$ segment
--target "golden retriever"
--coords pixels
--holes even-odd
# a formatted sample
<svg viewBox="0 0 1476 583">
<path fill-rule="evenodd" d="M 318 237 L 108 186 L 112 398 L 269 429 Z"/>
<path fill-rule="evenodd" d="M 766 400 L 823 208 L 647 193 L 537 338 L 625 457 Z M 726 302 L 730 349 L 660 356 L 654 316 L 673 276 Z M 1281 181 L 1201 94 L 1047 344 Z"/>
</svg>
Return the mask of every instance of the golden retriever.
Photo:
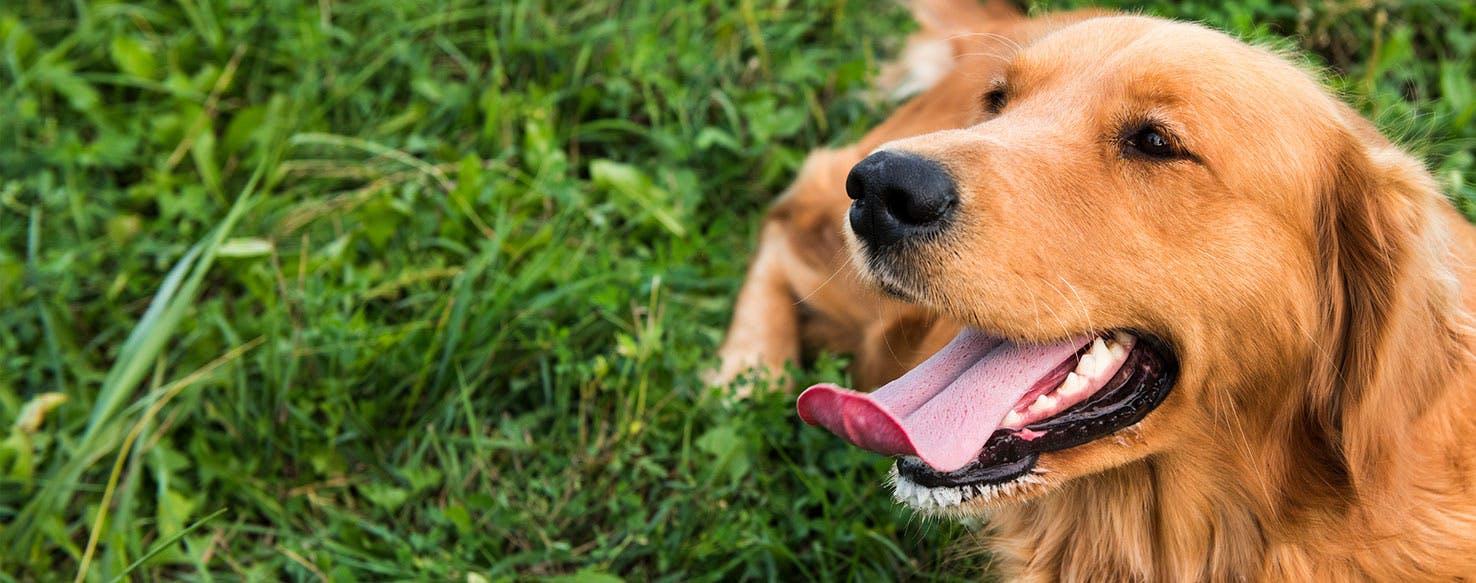
<svg viewBox="0 0 1476 583">
<path fill-rule="evenodd" d="M 1200 26 L 1145 17 L 1081 14 L 1026 20 L 1005 5 L 939 1 L 923 5 L 923 41 L 949 43 L 937 56 L 953 68 L 855 146 L 816 152 L 768 215 L 722 351 L 721 379 L 751 367 L 777 372 L 811 348 L 854 353 L 853 380 L 872 394 L 817 384 L 798 398 L 800 416 L 864 448 L 901 457 L 892 471 L 896 499 L 925 512 L 989 518 L 988 545 L 1009 577 L 1020 580 L 1312 580 L 1451 581 L 1476 576 L 1476 390 L 1468 315 L 1476 306 L 1476 231 L 1440 193 L 1428 171 L 1306 72 L 1279 55 Z"/>
</svg>

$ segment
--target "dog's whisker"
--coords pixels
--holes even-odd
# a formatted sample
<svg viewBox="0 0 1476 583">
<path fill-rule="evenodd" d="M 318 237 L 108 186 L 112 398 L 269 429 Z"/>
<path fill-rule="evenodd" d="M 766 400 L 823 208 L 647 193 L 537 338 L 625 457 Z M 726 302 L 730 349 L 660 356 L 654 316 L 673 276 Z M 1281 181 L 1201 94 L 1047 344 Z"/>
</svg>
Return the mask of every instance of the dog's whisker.
<svg viewBox="0 0 1476 583">
<path fill-rule="evenodd" d="M 1012 61 L 1012 57 L 988 52 L 971 52 L 969 53 L 962 53 L 957 56 L 961 60 L 966 58 L 981 57 L 985 57 L 993 59 L 1001 63 L 1007 64 Z"/>
<path fill-rule="evenodd" d="M 1048 302 L 1041 302 L 1037 296 L 1036 291 L 1029 285 L 1030 281 L 1022 276 L 1015 276 L 1020 283 L 1019 287 L 1025 290 L 1032 302 L 1032 310 L 1035 320 L 1035 326 L 1037 330 L 1043 329 L 1040 320 L 1041 306 L 1050 311 L 1052 316 L 1056 321 L 1061 330 L 1060 336 L 1067 337 L 1073 335 L 1073 330 L 1061 316 L 1059 312 Z M 1059 295 L 1060 291 L 1051 286 Z M 1049 286 L 1049 282 L 1044 282 Z"/>
<path fill-rule="evenodd" d="M 1072 291 L 1081 314 L 1087 325 L 1086 329 L 1089 334 L 1096 334 L 1104 331 L 1097 326 L 1094 322 L 1089 308 L 1080 295 L 1078 291 L 1063 275 L 1058 273 L 1056 277 Z M 1069 304 L 1072 298 L 1068 298 L 1053 284 L 1048 281 L 1042 280 L 1047 285 Z M 1068 326 L 1064 334 L 1070 335 L 1071 331 Z"/>
<path fill-rule="evenodd" d="M 1023 50 L 1023 46 L 1013 39 L 997 33 L 980 31 L 982 32 L 968 32 L 955 34 L 948 37 L 949 41 L 973 38 L 984 38 L 995 41 L 998 41 L 1010 47 L 1012 51 L 1017 52 Z"/>
<path fill-rule="evenodd" d="M 840 273 L 845 270 L 846 264 L 841 262 L 830 275 L 811 291 L 803 297 L 793 302 L 796 306 L 804 304 L 825 287 Z"/>
</svg>

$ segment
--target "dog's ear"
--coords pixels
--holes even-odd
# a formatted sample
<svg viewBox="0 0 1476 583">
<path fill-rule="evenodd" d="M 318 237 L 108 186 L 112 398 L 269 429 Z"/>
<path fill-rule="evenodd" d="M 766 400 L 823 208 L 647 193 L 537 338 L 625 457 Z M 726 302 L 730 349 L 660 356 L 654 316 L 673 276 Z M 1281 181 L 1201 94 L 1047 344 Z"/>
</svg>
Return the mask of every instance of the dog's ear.
<svg viewBox="0 0 1476 583">
<path fill-rule="evenodd" d="M 1319 252 L 1321 310 L 1316 361 L 1300 422 L 1314 452 L 1312 461 L 1324 470 L 1321 480 L 1360 489 L 1399 469 L 1388 461 L 1401 459 L 1397 452 L 1411 436 L 1414 419 L 1438 388 L 1438 370 L 1450 357 L 1437 348 L 1450 327 L 1443 317 L 1451 311 L 1448 280 L 1440 253 L 1443 241 L 1430 241 L 1440 230 L 1431 217 L 1439 202 L 1439 192 L 1420 163 L 1389 144 L 1370 127 L 1357 126 L 1329 155 L 1316 217 Z"/>
</svg>

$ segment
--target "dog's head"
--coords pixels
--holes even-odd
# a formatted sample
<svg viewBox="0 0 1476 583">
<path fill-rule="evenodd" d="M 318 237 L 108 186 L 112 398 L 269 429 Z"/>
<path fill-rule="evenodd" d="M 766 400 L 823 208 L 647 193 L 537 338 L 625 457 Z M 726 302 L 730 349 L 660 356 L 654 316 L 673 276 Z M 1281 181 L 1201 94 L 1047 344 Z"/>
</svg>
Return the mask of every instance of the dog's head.
<svg viewBox="0 0 1476 583">
<path fill-rule="evenodd" d="M 1390 313 L 1401 308 L 1398 289 L 1425 203 L 1398 193 L 1430 191 L 1427 174 L 1307 73 L 1274 53 L 1198 26 L 1143 17 L 1110 17 L 1073 24 L 1018 51 L 1000 78 L 980 81 L 977 125 L 887 143 L 856 166 L 848 177 L 850 242 L 859 271 L 879 288 L 965 323 L 967 330 L 929 362 L 870 396 L 821 385 L 800 398 L 801 415 L 869 449 L 906 456 L 897 465 L 898 498 L 924 508 L 968 508 L 1035 495 L 1073 479 L 1159 456 L 1230 456 L 1253 465 L 1268 439 L 1301 440 L 1313 482 L 1347 481 L 1352 450 L 1374 446 L 1344 432 L 1344 419 L 1374 405 L 1358 391 L 1380 373 L 1372 356 L 1388 345 Z"/>
</svg>

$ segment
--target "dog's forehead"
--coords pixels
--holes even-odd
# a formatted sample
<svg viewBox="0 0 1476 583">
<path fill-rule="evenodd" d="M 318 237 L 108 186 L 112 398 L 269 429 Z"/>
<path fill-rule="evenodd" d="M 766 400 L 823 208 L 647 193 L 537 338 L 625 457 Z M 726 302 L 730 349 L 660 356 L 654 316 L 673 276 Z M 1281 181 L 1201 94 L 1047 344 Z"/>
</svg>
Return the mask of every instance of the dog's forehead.
<svg viewBox="0 0 1476 583">
<path fill-rule="evenodd" d="M 1198 25 L 1144 17 L 1129 16 L 1090 19 L 1050 34 L 1018 53 L 1006 72 L 1006 81 L 1028 100 L 1038 95 L 1037 106 L 1094 115 L 1104 122 L 1120 121 L 1122 115 L 1154 111 L 1194 122 L 1196 133 L 1229 136 L 1269 131 L 1294 121 L 1299 126 L 1328 115 L 1335 104 L 1314 77 L 1273 52 L 1243 43 L 1225 34 Z"/>
<path fill-rule="evenodd" d="M 1072 81 L 1104 88 L 1125 83 L 1167 83 L 1190 84 L 1196 79 L 1213 79 L 1220 86 L 1236 85 L 1239 80 L 1251 80 L 1244 73 L 1246 65 L 1267 61 L 1270 56 L 1224 34 L 1198 25 L 1139 16 L 1124 16 L 1089 19 L 1050 34 L 1020 52 L 1008 67 L 1006 75 L 1013 83 L 1028 85 Z"/>
</svg>

